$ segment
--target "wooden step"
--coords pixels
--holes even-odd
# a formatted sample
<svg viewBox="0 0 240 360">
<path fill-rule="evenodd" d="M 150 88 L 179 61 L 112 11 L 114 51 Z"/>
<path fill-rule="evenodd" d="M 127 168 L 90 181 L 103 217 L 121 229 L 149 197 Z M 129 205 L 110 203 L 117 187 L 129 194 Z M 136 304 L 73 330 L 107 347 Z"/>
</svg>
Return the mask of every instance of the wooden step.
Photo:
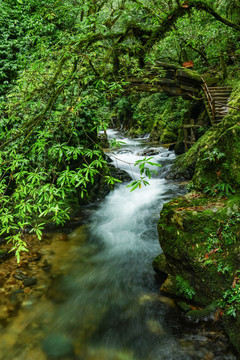
<svg viewBox="0 0 240 360">
<path fill-rule="evenodd" d="M 232 93 L 231 89 L 230 91 L 226 90 L 216 90 L 218 89 L 214 90 L 209 89 L 209 92 L 212 94 L 226 95 L 230 95 Z"/>
<path fill-rule="evenodd" d="M 231 95 L 232 94 L 224 94 L 214 93 L 210 93 L 213 98 L 225 98 L 229 99 Z"/>
<path fill-rule="evenodd" d="M 215 107 L 220 107 L 218 108 L 225 107 L 226 107 L 228 103 L 229 102 L 222 102 L 218 101 L 220 102 L 216 101 L 215 102 Z"/>
<path fill-rule="evenodd" d="M 227 92 L 225 93 L 231 93 L 232 91 L 232 89 L 220 89 L 216 88 L 212 89 L 214 88 L 209 88 L 210 93 L 211 92 L 216 92 L 223 93 Z"/>
<path fill-rule="evenodd" d="M 230 98 L 231 97 L 226 95 L 222 96 L 216 95 L 215 94 L 211 94 L 212 98 L 215 99 L 222 99 L 228 101 Z"/>
<path fill-rule="evenodd" d="M 226 106 L 228 103 L 228 101 L 226 101 L 223 99 L 213 99 L 216 105 L 221 106 Z"/>
<path fill-rule="evenodd" d="M 232 92 L 232 90 L 227 91 L 229 90 L 216 90 L 218 89 L 214 90 L 209 89 L 209 92 L 213 94 L 221 94 L 219 95 L 226 94 L 231 94 Z"/>
<path fill-rule="evenodd" d="M 228 90 L 232 91 L 232 87 L 228 86 L 220 86 L 218 87 L 208 87 L 209 90 L 213 89 L 214 91 L 214 89 L 221 90 Z"/>
<path fill-rule="evenodd" d="M 231 93 L 232 93 L 232 87 L 228 86 L 214 86 L 212 87 L 208 87 L 208 90 L 212 99 L 214 103 L 214 108 L 215 112 L 214 119 L 214 121 L 212 117 L 212 113 L 210 109 L 210 104 L 207 102 L 206 106 L 212 125 L 219 123 L 223 120 L 223 119 L 228 113 L 229 108 L 227 107 Z"/>
<path fill-rule="evenodd" d="M 231 93 L 218 93 L 210 92 L 210 94 L 214 97 L 224 97 L 229 98 L 231 95 Z"/>
<path fill-rule="evenodd" d="M 228 113 L 228 111 L 222 111 L 224 110 L 220 111 L 217 111 L 215 112 L 215 116 L 219 115 L 224 116 L 226 116 Z"/>
</svg>

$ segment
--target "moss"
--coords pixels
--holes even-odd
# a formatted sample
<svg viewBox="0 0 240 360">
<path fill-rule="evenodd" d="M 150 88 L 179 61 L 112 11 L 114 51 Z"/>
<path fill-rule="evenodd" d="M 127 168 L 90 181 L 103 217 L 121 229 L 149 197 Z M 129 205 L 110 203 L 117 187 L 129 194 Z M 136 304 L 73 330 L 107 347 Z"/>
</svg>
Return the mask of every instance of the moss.
<svg viewBox="0 0 240 360">
<path fill-rule="evenodd" d="M 160 137 L 160 142 L 164 144 L 172 143 L 176 142 L 177 138 L 177 133 L 172 131 L 168 126 L 162 131 L 162 133 Z"/>
<path fill-rule="evenodd" d="M 200 74 L 197 72 L 193 70 L 180 68 L 176 71 L 176 76 L 180 78 L 186 78 L 190 79 L 194 82 L 199 82 L 200 85 L 202 83 L 202 79 Z"/>
<path fill-rule="evenodd" d="M 231 98 L 229 104 L 230 106 L 238 108 L 239 109 L 230 109 L 229 114 L 232 116 L 237 115 L 238 117 L 240 105 L 240 80 L 235 86 L 234 90 L 231 95 Z"/>
<path fill-rule="evenodd" d="M 190 283 L 196 291 L 195 301 L 202 304 L 207 304 L 221 295 L 224 290 L 232 284 L 232 274 L 220 272 L 218 264 L 225 255 L 225 265 L 230 268 L 234 267 L 236 262 L 231 255 L 227 255 L 223 252 L 215 253 L 211 257 L 209 254 L 209 259 L 213 259 L 212 264 L 206 265 L 206 260 L 210 251 L 207 248 L 208 244 L 207 239 L 216 234 L 220 225 L 225 221 L 230 208 L 232 210 L 232 204 L 238 199 L 238 195 L 228 200 L 220 199 L 207 198 L 203 195 L 197 193 L 174 199 L 163 207 L 158 225 L 159 241 L 167 260 L 167 266 L 172 276 L 180 275 Z M 235 254 L 234 249 L 238 244 L 231 245 L 231 254 Z M 235 229 L 239 229 L 237 223 Z M 223 251 L 227 250 L 224 247 Z"/>
<path fill-rule="evenodd" d="M 219 181 L 230 184 L 234 188 L 238 189 L 240 185 L 240 123 L 238 123 L 233 126 L 229 127 L 225 130 L 222 126 L 216 129 L 214 133 L 219 132 L 218 136 L 211 142 L 208 138 L 205 146 L 199 149 L 199 150 L 196 162 L 195 171 L 192 182 L 197 189 L 202 189 L 205 185 L 211 186 L 215 185 Z M 217 156 L 214 161 L 211 155 L 216 151 L 225 155 L 221 159 L 217 159 Z"/>
<path fill-rule="evenodd" d="M 196 142 L 188 152 L 178 157 L 174 164 L 172 171 L 175 177 L 180 177 L 188 179 L 192 176 L 192 185 L 197 189 L 201 190 L 206 186 L 213 186 L 220 181 L 231 185 L 231 187 L 238 189 L 240 186 L 240 116 L 236 124 L 237 118 L 234 118 L 234 122 L 230 115 L 226 119 L 215 128 L 208 131 Z M 213 160 L 211 155 L 216 151 L 225 155 L 222 158 Z"/>
<path fill-rule="evenodd" d="M 222 298 L 223 292 L 231 288 L 233 282 L 234 276 L 239 269 L 240 253 L 240 224 L 239 217 L 240 193 L 227 198 L 218 198 L 208 197 L 204 194 L 195 192 L 173 199 L 163 207 L 158 225 L 159 241 L 164 254 L 155 260 L 155 267 L 162 271 L 169 274 L 165 283 L 161 286 L 161 290 L 175 295 L 179 295 L 189 301 L 188 295 L 191 294 L 191 301 L 200 306 L 207 306 Z M 233 328 L 233 320 L 226 318 L 226 329 L 234 346 L 239 350 L 236 345 L 240 335 Z M 197 322 L 202 318 L 207 317 L 207 313 L 211 313 L 208 308 L 202 312 L 192 312 L 188 313 L 188 317 Z M 225 230 L 225 224 L 229 225 Z M 183 280 L 180 283 L 179 278 Z"/>
<path fill-rule="evenodd" d="M 194 323 L 204 322 L 213 321 L 215 320 L 215 315 L 219 308 L 217 303 L 216 301 L 203 308 L 205 309 L 199 310 L 191 310 L 186 313 L 186 318 L 189 322 Z"/>
<path fill-rule="evenodd" d="M 165 255 L 162 253 L 155 257 L 155 258 L 152 263 L 153 267 L 154 268 L 156 272 L 161 273 L 168 274 L 169 270 L 167 266 L 167 263 Z"/>
<path fill-rule="evenodd" d="M 150 133 L 150 137 L 151 141 L 159 141 L 162 133 L 163 133 L 166 126 L 166 123 L 160 118 L 161 119 L 156 119 L 153 127 Z"/>
<path fill-rule="evenodd" d="M 231 342 L 234 346 L 238 353 L 240 354 L 240 315 L 239 312 L 236 318 L 234 318 L 231 316 L 223 316 L 223 320 L 224 328 L 225 328 Z"/>
</svg>

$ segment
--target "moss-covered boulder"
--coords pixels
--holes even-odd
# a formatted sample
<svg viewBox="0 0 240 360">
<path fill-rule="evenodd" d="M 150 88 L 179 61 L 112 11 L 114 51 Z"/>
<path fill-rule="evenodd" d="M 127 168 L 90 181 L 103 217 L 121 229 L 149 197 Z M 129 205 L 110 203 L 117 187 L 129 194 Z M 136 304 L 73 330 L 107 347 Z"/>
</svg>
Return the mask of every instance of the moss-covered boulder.
<svg viewBox="0 0 240 360">
<path fill-rule="evenodd" d="M 221 198 L 207 197 L 204 194 L 195 192 L 182 197 L 176 198 L 163 206 L 160 219 L 158 225 L 159 241 L 164 254 L 157 257 L 154 261 L 154 267 L 156 271 L 162 274 L 170 274 L 161 289 L 191 301 L 200 306 L 207 306 L 218 300 L 221 307 L 220 300 L 227 291 L 232 288 L 233 282 L 240 281 L 239 273 L 240 255 L 240 195 L 232 196 L 228 198 Z M 238 335 L 234 334 L 232 342 L 239 352 L 240 346 L 236 346 L 237 342 L 240 344 L 240 331 Z M 231 321 L 226 321 L 226 329 L 229 334 L 233 331 Z M 238 316 L 239 311 L 238 304 L 236 304 L 236 312 L 233 316 Z M 231 304 L 226 307 L 226 313 L 229 313 Z"/>
<path fill-rule="evenodd" d="M 164 144 L 167 144 L 176 142 L 177 138 L 177 131 L 168 126 L 163 130 L 163 131 L 160 137 L 160 142 Z"/>
<path fill-rule="evenodd" d="M 188 152 L 180 156 L 176 161 L 173 167 L 173 177 L 189 179 L 192 177 L 192 184 L 197 190 L 202 190 L 207 186 L 212 187 L 219 183 L 229 184 L 233 188 L 238 189 L 240 186 L 240 121 L 234 117 L 230 117 L 230 114 L 222 123 L 206 132 L 192 147 Z"/>
</svg>

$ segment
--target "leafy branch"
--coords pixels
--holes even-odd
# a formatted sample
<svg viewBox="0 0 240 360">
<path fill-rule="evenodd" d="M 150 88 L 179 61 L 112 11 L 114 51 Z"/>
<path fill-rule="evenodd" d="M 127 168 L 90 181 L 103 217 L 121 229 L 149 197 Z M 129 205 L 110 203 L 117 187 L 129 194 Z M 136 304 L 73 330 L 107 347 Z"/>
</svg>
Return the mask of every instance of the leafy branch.
<svg viewBox="0 0 240 360">
<path fill-rule="evenodd" d="M 141 174 L 140 178 L 141 179 L 135 180 L 129 185 L 127 185 L 127 187 L 131 188 L 130 192 L 142 187 L 142 185 L 146 186 L 150 184 L 149 183 L 146 179 L 146 178 L 151 179 L 152 175 L 157 175 L 157 171 L 154 169 L 149 168 L 149 166 L 153 167 L 154 166 L 160 167 L 163 165 L 150 161 L 154 158 L 152 157 L 146 158 L 146 156 L 144 159 L 138 160 L 135 162 L 134 166 L 139 166 L 140 176 Z"/>
</svg>

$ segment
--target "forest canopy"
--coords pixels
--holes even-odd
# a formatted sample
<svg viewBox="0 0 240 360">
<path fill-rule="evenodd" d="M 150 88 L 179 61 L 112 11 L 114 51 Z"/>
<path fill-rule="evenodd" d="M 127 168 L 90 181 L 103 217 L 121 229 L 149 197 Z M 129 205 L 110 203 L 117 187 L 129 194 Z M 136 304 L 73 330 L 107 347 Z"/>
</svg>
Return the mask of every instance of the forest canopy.
<svg viewBox="0 0 240 360">
<path fill-rule="evenodd" d="M 116 180 L 107 172 L 107 163 L 97 137 L 99 130 L 108 128 L 117 103 L 121 100 L 132 76 L 142 78 L 147 77 L 149 69 L 156 69 L 156 61 L 168 62 L 179 65 L 188 60 L 194 61 L 194 69 L 201 73 L 208 71 L 214 74 L 222 70 L 222 63 L 231 64 L 230 71 L 236 74 L 239 70 L 240 42 L 240 3 L 236 0 L 225 1 L 137 0 L 94 0 L 90 1 L 72 0 L 2 0 L 0 4 L 0 100 L 1 117 L 0 122 L 0 214 L 1 222 L 0 235 L 6 237 L 19 259 L 20 252 L 28 249 L 23 235 L 26 230 L 37 234 L 40 239 L 46 223 L 64 224 L 69 218 L 78 200 L 86 196 L 90 186 L 100 179 L 112 185 Z M 158 68 L 157 77 L 165 76 L 164 69 Z"/>
</svg>

